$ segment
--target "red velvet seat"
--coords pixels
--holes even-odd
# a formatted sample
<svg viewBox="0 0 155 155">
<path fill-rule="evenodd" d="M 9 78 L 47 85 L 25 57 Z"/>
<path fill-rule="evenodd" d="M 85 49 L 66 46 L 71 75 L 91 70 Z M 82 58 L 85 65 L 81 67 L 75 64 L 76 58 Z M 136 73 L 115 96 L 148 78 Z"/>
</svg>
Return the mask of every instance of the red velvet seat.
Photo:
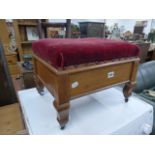
<svg viewBox="0 0 155 155">
<path fill-rule="evenodd" d="M 139 50 L 138 46 L 135 45 L 124 41 L 119 41 L 106 39 L 94 38 L 86 38 L 82 39 L 42 39 L 38 41 L 34 41 L 32 45 L 34 53 L 52 65 L 57 68 L 62 68 L 66 66 L 84 64 L 84 63 L 97 62 L 116 59 L 131 57 L 135 57 L 139 56 Z"/>
</svg>

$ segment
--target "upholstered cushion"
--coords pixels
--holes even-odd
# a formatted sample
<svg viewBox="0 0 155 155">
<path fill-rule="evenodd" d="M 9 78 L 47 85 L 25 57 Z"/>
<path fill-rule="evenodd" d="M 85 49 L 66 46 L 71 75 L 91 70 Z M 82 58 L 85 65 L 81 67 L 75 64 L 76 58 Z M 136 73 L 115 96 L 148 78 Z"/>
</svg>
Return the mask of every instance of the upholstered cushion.
<svg viewBox="0 0 155 155">
<path fill-rule="evenodd" d="M 76 65 L 93 62 L 97 62 L 116 59 L 131 57 L 135 57 L 139 56 L 139 50 L 138 46 L 135 45 L 124 41 L 119 41 L 106 39 L 94 38 L 86 38 L 84 39 L 42 39 L 38 41 L 33 42 L 33 45 L 32 45 L 34 53 L 52 65 L 57 68 L 62 67 L 62 68 L 66 66 L 72 65 Z"/>
</svg>

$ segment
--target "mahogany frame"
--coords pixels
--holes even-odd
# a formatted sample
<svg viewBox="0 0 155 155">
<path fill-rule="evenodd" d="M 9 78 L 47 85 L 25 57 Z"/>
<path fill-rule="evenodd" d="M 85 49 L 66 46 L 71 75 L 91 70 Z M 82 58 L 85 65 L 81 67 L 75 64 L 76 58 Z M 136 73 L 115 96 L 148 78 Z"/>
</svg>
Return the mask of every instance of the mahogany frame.
<svg viewBox="0 0 155 155">
<path fill-rule="evenodd" d="M 69 110 L 70 106 L 69 101 L 74 98 L 75 98 L 110 87 L 123 83 L 126 83 L 123 89 L 123 93 L 125 98 L 125 102 L 127 102 L 128 98 L 131 94 L 133 88 L 136 83 L 136 76 L 139 62 L 139 58 L 135 57 L 124 59 L 114 60 L 116 61 L 103 62 L 96 64 L 88 64 L 76 66 L 68 67 L 64 70 L 55 68 L 39 57 L 33 53 L 34 68 L 34 72 L 35 80 L 38 92 L 43 96 L 43 91 L 44 85 L 54 97 L 55 99 L 53 103 L 55 108 L 57 112 L 57 119 L 62 130 L 69 119 Z"/>
</svg>

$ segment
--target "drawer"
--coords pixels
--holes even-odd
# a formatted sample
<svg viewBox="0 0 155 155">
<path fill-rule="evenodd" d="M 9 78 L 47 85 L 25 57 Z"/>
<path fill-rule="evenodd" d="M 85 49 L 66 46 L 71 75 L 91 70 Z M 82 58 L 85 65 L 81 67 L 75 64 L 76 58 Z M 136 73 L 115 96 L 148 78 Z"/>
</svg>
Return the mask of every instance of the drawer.
<svg viewBox="0 0 155 155">
<path fill-rule="evenodd" d="M 8 64 L 16 64 L 17 62 L 17 56 L 15 55 L 9 55 L 7 56 L 6 56 Z"/>
<path fill-rule="evenodd" d="M 20 71 L 18 65 L 9 65 L 9 70 L 11 75 L 18 74 L 20 74 Z"/>
<path fill-rule="evenodd" d="M 131 62 L 129 63 L 120 64 L 108 66 L 96 69 L 90 70 L 72 74 L 71 76 L 70 74 L 70 93 L 72 97 L 85 93 L 86 93 L 100 89 L 106 87 L 110 86 L 124 82 L 129 81 L 131 76 L 132 70 L 132 64 Z"/>
</svg>

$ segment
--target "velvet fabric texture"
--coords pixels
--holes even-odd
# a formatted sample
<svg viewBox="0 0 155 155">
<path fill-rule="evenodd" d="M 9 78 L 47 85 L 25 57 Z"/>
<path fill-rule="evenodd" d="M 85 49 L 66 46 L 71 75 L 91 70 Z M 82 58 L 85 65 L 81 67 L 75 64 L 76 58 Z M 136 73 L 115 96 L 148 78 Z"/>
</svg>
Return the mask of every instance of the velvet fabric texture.
<svg viewBox="0 0 155 155">
<path fill-rule="evenodd" d="M 129 42 L 112 40 L 108 39 L 96 38 L 85 38 L 81 39 L 43 39 L 36 41 L 33 42 L 32 46 L 34 53 L 52 65 L 57 68 L 63 68 L 67 66 L 73 65 L 86 64 L 84 63 L 98 62 L 117 59 L 123 58 L 134 57 L 138 57 L 139 55 L 140 50 L 138 46 L 130 43 Z"/>
</svg>

